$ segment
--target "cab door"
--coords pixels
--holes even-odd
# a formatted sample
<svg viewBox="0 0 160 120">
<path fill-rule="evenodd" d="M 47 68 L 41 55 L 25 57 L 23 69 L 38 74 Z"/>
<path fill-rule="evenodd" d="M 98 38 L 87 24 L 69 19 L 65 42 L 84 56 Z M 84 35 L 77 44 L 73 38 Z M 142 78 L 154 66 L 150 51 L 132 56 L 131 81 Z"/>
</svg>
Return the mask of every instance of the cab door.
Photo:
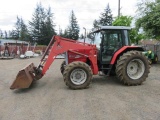
<svg viewBox="0 0 160 120">
<path fill-rule="evenodd" d="M 100 50 L 101 52 L 101 60 L 102 64 L 109 64 L 112 57 L 117 50 L 122 47 L 122 34 L 121 30 L 105 30 L 107 31 L 103 31 L 102 37 L 102 41 L 100 49 L 102 50 Z"/>
</svg>

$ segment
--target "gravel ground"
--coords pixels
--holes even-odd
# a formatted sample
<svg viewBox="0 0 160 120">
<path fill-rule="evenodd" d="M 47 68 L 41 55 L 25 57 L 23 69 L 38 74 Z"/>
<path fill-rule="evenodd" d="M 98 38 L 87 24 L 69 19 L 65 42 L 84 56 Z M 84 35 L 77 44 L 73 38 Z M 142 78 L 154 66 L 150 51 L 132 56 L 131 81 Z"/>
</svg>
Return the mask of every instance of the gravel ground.
<svg viewBox="0 0 160 120">
<path fill-rule="evenodd" d="M 23 90 L 16 90 L 12 91 L 9 88 L 19 70 L 21 69 L 31 62 L 32 62 L 36 65 L 38 65 L 40 58 L 32 58 L 30 59 L 24 59 L 0 60 L 0 120 L 160 120 L 160 76 L 159 78 L 160 70 L 160 64 L 152 65 L 150 74 L 146 81 L 140 86 L 132 86 L 130 87 L 122 85 L 115 77 L 110 77 L 94 76 L 92 83 L 88 89 L 80 90 L 71 90 L 64 84 L 62 76 L 59 69 L 60 65 L 63 60 L 59 59 L 55 60 L 52 65 L 43 78 L 31 86 L 31 88 Z"/>
</svg>

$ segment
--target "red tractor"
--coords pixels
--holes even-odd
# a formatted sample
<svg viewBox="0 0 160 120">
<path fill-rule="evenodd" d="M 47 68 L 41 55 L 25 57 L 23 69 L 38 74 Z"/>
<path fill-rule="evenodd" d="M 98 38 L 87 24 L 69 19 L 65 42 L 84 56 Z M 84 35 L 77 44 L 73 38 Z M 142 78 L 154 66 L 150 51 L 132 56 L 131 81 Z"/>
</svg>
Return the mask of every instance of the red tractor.
<svg viewBox="0 0 160 120">
<path fill-rule="evenodd" d="M 89 44 L 68 39 L 58 36 L 54 36 L 50 42 L 42 58 L 38 67 L 35 67 L 33 63 L 28 66 L 20 71 L 19 72 L 15 80 L 11 85 L 10 89 L 14 89 L 27 88 L 31 85 L 32 81 L 39 80 L 46 72 L 56 57 L 56 56 L 60 54 L 65 53 L 65 60 L 62 64 L 60 69 L 64 79 L 65 84 L 72 89 L 83 89 L 88 87 L 92 80 L 92 75 L 96 75 L 100 72 L 105 75 L 116 74 L 120 81 L 127 85 L 139 85 L 146 80 L 148 76 L 150 67 L 147 59 L 142 53 L 143 49 L 140 47 L 130 46 L 130 42 L 128 32 L 130 29 L 129 27 L 119 26 L 102 26 L 95 30 L 91 33 L 93 44 Z"/>
</svg>

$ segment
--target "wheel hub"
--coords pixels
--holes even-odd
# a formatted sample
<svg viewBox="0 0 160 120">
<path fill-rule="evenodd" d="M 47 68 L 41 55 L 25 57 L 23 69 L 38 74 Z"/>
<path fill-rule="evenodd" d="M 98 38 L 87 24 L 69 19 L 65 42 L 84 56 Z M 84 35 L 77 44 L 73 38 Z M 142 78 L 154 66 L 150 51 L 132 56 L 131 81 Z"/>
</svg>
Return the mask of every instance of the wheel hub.
<svg viewBox="0 0 160 120">
<path fill-rule="evenodd" d="M 134 59 L 128 63 L 127 68 L 127 73 L 130 78 L 134 80 L 138 79 L 144 74 L 145 68 L 144 63 L 139 59 Z"/>
<path fill-rule="evenodd" d="M 133 63 L 128 65 L 128 72 L 131 74 L 135 74 L 136 73 L 138 69 L 138 65 L 137 64 L 133 62 Z"/>
<path fill-rule="evenodd" d="M 76 85 L 80 85 L 84 83 L 87 79 L 87 75 L 85 71 L 82 69 L 76 69 L 72 71 L 70 77 L 71 81 Z"/>
<path fill-rule="evenodd" d="M 81 78 L 81 74 L 80 73 L 76 73 L 75 76 L 76 79 L 80 79 Z"/>
</svg>

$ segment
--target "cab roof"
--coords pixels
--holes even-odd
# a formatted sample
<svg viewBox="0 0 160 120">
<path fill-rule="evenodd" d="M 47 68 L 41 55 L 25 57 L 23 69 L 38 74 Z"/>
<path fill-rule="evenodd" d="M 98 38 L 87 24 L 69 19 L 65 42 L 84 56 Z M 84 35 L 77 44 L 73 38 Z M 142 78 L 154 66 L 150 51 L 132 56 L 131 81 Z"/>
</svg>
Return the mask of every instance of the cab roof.
<svg viewBox="0 0 160 120">
<path fill-rule="evenodd" d="M 101 30 L 112 30 L 110 29 L 115 30 L 130 30 L 131 28 L 132 27 L 124 26 L 99 26 L 95 28 L 91 31 L 93 32 L 97 32 Z"/>
</svg>

